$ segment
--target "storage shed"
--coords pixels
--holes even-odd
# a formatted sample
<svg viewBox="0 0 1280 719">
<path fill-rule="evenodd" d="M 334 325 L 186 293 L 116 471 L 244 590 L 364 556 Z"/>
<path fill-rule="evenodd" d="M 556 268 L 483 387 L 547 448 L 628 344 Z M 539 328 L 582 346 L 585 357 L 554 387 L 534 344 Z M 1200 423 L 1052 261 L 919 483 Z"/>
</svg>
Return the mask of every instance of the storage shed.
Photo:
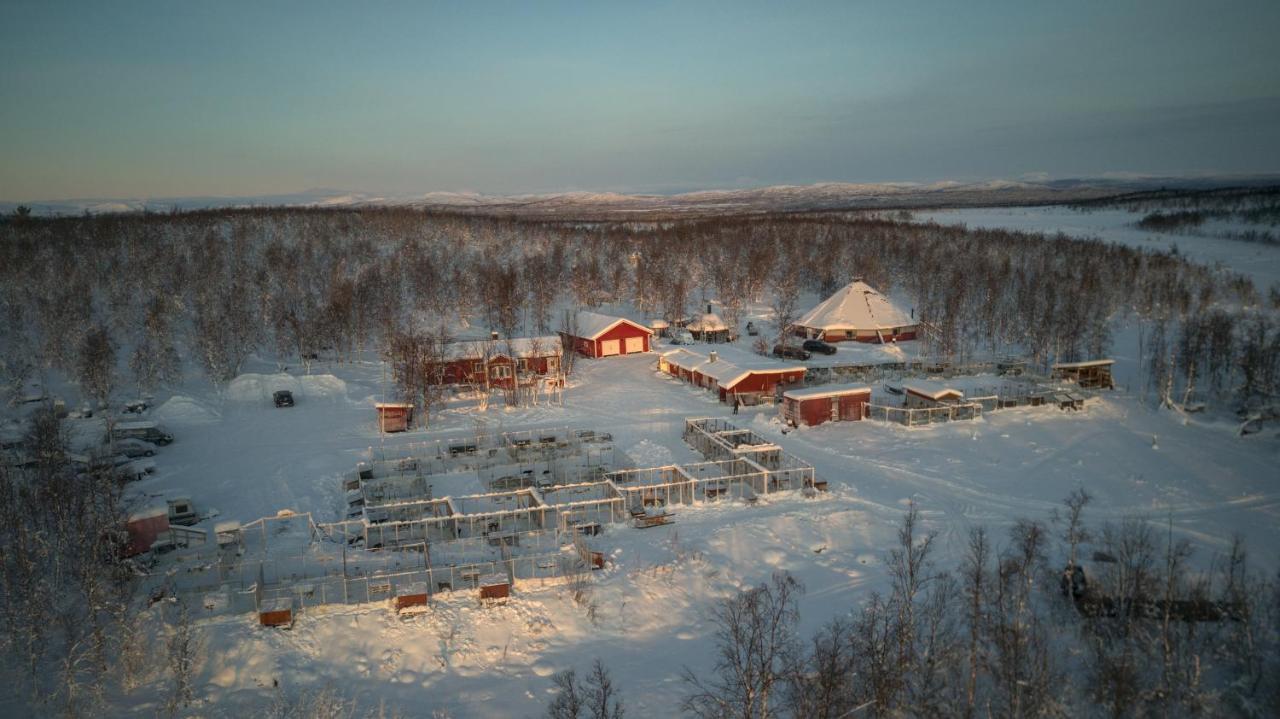
<svg viewBox="0 0 1280 719">
<path fill-rule="evenodd" d="M 259 609 L 259 617 L 261 626 L 280 627 L 289 628 L 293 622 L 293 600 L 289 597 L 279 597 L 264 600 Z"/>
<path fill-rule="evenodd" d="M 911 316 L 892 303 L 888 298 L 859 279 L 856 279 L 803 315 L 794 325 L 796 334 L 802 337 L 821 339 L 828 342 L 851 341 L 882 343 L 916 339 L 917 323 Z"/>
<path fill-rule="evenodd" d="M 169 509 L 166 504 L 157 504 L 132 514 L 127 518 L 126 529 L 128 536 L 128 541 L 124 550 L 124 556 L 129 557 L 147 552 L 157 540 L 163 537 L 167 538 L 170 534 Z"/>
<path fill-rule="evenodd" d="M 1115 361 L 1111 359 L 1099 359 L 1086 361 L 1057 363 L 1052 366 L 1054 379 L 1074 381 L 1079 386 L 1086 389 L 1097 388 L 1113 389 L 1112 367 Z"/>
<path fill-rule="evenodd" d="M 709 303 L 706 307 L 706 313 L 697 316 L 687 323 L 686 328 L 695 338 L 703 342 L 714 343 L 727 342 L 733 339 L 730 329 L 723 319 L 712 311 L 712 307 Z"/>
<path fill-rule="evenodd" d="M 510 596 L 510 581 L 507 575 L 496 573 L 483 576 L 479 578 L 479 597 L 482 602 L 489 601 L 502 601 Z"/>
<path fill-rule="evenodd" d="M 796 426 L 815 426 L 828 421 L 857 421 L 864 418 L 866 405 L 871 401 L 871 388 L 864 385 L 826 385 L 812 388 L 788 390 L 784 391 L 781 412 L 784 422 Z"/>
<path fill-rule="evenodd" d="M 394 599 L 394 608 L 398 613 L 412 608 L 418 608 L 427 606 L 429 598 L 428 586 L 426 582 L 412 582 L 397 587 Z"/>
<path fill-rule="evenodd" d="M 904 406 L 908 408 L 930 408 L 948 404 L 955 404 L 964 401 L 964 395 L 961 391 L 936 382 L 918 380 L 903 385 L 905 396 Z"/>
<path fill-rule="evenodd" d="M 649 352 L 653 330 L 639 323 L 625 318 L 586 311 L 580 311 L 575 314 L 567 330 L 562 330 L 560 334 L 575 352 L 593 358 Z"/>
<path fill-rule="evenodd" d="M 400 432 L 405 431 L 412 426 L 414 405 L 406 403 L 376 403 L 375 407 L 378 417 L 379 429 L 384 432 Z"/>
</svg>

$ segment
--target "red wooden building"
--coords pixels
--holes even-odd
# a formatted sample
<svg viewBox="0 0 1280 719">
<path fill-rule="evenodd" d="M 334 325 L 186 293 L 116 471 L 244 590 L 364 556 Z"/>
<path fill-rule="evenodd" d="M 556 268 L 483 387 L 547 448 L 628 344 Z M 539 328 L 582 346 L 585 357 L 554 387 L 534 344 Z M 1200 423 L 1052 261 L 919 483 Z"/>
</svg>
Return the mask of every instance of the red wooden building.
<svg viewBox="0 0 1280 719">
<path fill-rule="evenodd" d="M 555 336 L 463 341 L 450 344 L 446 350 L 442 381 L 447 384 L 469 384 L 508 389 L 513 388 L 518 380 L 546 377 L 559 377 L 562 369 L 562 347 L 560 339 Z"/>
<path fill-rule="evenodd" d="M 914 380 L 911 382 L 903 385 L 904 395 L 904 406 L 908 408 L 930 408 L 950 404 L 957 404 L 963 402 L 964 398 L 963 392 L 940 383 L 923 380 Z"/>
<path fill-rule="evenodd" d="M 379 428 L 382 432 L 403 432 L 412 426 L 414 405 L 406 403 L 374 403 L 378 418 Z"/>
<path fill-rule="evenodd" d="M 571 330 L 559 332 L 575 351 L 587 357 L 596 358 L 646 352 L 650 350 L 650 343 L 653 331 L 641 324 L 625 318 L 584 311 L 579 311 L 574 317 Z"/>
<path fill-rule="evenodd" d="M 126 527 L 128 542 L 124 550 L 124 556 L 129 557 L 149 551 L 154 543 L 159 539 L 170 537 L 169 508 L 164 504 L 160 504 L 137 512 L 128 517 Z"/>
<path fill-rule="evenodd" d="M 863 419 L 871 399 L 871 388 L 864 385 L 827 385 L 812 388 L 788 390 L 783 393 L 783 401 L 781 412 L 784 421 L 794 426 L 815 426 L 828 421 L 857 421 Z"/>
<path fill-rule="evenodd" d="M 716 392 L 722 402 L 731 403 L 736 399 L 742 403 L 750 405 L 774 399 L 777 387 L 798 383 L 803 380 L 806 372 L 805 366 L 784 363 L 765 358 L 746 356 L 730 361 L 721 358 L 716 351 L 705 355 L 685 349 L 677 349 L 663 354 L 659 361 L 659 370 L 695 385 Z"/>
</svg>

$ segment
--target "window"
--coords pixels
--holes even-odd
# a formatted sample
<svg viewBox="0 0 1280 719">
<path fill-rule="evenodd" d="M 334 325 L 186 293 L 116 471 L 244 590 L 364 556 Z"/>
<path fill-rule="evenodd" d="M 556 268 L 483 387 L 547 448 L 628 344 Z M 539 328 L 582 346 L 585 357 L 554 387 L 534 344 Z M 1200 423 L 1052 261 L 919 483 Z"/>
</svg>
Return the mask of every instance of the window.
<svg viewBox="0 0 1280 719">
<path fill-rule="evenodd" d="M 547 373 L 552 374 L 557 373 L 559 369 L 559 357 L 548 357 L 546 361 Z"/>
<path fill-rule="evenodd" d="M 484 362 L 474 362 L 472 366 L 472 374 L 484 374 Z"/>
<path fill-rule="evenodd" d="M 529 369 L 529 360 L 525 358 L 521 358 L 518 362 L 519 362 L 519 370 L 522 372 L 527 372 Z"/>
<path fill-rule="evenodd" d="M 491 376 L 495 379 L 505 379 L 511 377 L 511 367 L 508 365 L 496 365 L 491 368 Z"/>
<path fill-rule="evenodd" d="M 847 330 L 846 333 L 846 338 L 851 339 L 855 338 L 855 334 L 853 330 Z"/>
</svg>

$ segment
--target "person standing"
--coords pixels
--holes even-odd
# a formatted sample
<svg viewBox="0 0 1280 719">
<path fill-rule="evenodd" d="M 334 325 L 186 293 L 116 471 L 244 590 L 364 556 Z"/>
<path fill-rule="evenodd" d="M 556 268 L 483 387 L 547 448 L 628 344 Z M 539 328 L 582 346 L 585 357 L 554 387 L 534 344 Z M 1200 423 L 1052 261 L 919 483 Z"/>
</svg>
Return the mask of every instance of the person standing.
<svg viewBox="0 0 1280 719">
<path fill-rule="evenodd" d="M 740 402 L 739 398 L 735 395 L 734 399 L 733 408 L 733 414 L 736 415 L 739 413 Z"/>
</svg>

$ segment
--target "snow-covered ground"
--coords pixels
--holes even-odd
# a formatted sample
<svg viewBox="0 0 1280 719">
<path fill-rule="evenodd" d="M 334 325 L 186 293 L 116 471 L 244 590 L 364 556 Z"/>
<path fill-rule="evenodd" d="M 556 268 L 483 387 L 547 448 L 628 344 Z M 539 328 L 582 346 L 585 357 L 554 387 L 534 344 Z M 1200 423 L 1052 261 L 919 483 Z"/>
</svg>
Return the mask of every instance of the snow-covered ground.
<svg viewBox="0 0 1280 719">
<path fill-rule="evenodd" d="M 1043 407 L 1007 410 L 973 421 L 913 430 L 870 422 L 831 424 L 784 433 L 771 407 L 732 417 L 814 465 L 831 490 L 811 500 L 792 492 L 770 496 L 754 506 L 729 502 L 678 508 L 674 525 L 646 530 L 610 525 L 597 540 L 610 565 L 594 575 L 595 622 L 562 586 L 520 581 L 506 606 L 481 608 L 466 591 L 443 597 L 427 613 L 400 620 L 383 604 L 308 609 L 289 632 L 260 628 L 249 615 L 203 619 L 206 647 L 197 682 L 205 716 L 250 714 L 269 700 L 273 679 L 292 690 L 329 683 L 368 706 L 382 699 L 415 717 L 443 707 L 454 717 L 517 717 L 541 714 L 553 672 L 602 658 L 614 673 L 634 716 L 672 715 L 682 695 L 681 666 L 709 667 L 713 648 L 705 612 L 715 600 L 785 568 L 805 583 L 801 632 L 808 633 L 887 585 L 883 560 L 907 502 L 916 500 L 929 528 L 940 532 L 938 564 L 946 568 L 959 559 L 964 531 L 978 523 L 997 535 L 1017 517 L 1043 519 L 1073 489 L 1081 485 L 1098 499 L 1088 513 L 1094 522 L 1134 513 L 1173 523 L 1175 532 L 1192 540 L 1204 564 L 1238 531 L 1256 551 L 1280 545 L 1280 488 L 1275 487 L 1280 448 L 1270 437 L 1236 438 L 1232 426 L 1189 423 L 1118 391 L 1074 414 Z M 617 447 L 639 464 L 700 460 L 680 439 L 685 417 L 732 415 L 710 393 L 656 373 L 656 354 L 579 361 L 563 405 L 480 412 L 471 401 L 457 400 L 432 419 L 432 428 L 380 438 L 374 426 L 372 403 L 383 395 L 382 369 L 374 362 L 315 366 L 312 376 L 245 374 L 220 392 L 194 387 L 162 400 L 152 414 L 178 437 L 157 456 L 158 472 L 135 488 L 157 494 L 185 490 L 201 508 L 217 507 L 221 519 L 251 520 L 285 508 L 313 512 L 319 522 L 336 518 L 341 510 L 338 476 L 351 469 L 368 446 L 393 446 L 476 431 L 569 426 L 612 432 Z M 278 388 L 294 390 L 297 407 L 277 410 L 269 393 Z M 123 700 L 141 711 L 157 694 L 144 689 Z"/>
<path fill-rule="evenodd" d="M 1203 226 L 1178 233 L 1153 232 L 1137 228 L 1136 224 L 1145 214 L 1119 209 L 1093 209 L 1083 211 L 1064 206 L 1036 207 L 981 208 L 921 211 L 914 214 L 917 221 L 932 221 L 941 224 L 961 224 L 975 228 L 988 228 L 1053 234 L 1060 232 L 1076 238 L 1095 238 L 1128 246 L 1167 251 L 1175 247 L 1179 253 L 1196 262 L 1212 266 L 1220 266 L 1249 276 L 1261 292 L 1280 284 L 1280 247 L 1223 238 L 1216 235 L 1223 232 L 1235 232 L 1259 226 L 1217 221 L 1206 222 Z"/>
</svg>

